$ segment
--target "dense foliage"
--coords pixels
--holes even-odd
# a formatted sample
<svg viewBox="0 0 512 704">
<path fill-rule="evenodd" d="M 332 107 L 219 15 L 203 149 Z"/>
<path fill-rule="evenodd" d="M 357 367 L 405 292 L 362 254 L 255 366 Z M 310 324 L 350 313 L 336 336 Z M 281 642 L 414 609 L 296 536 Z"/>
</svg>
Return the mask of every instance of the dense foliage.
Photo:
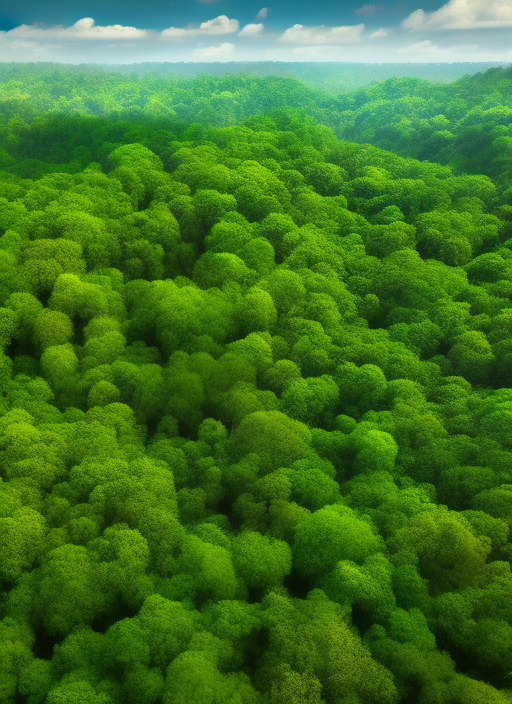
<svg viewBox="0 0 512 704">
<path fill-rule="evenodd" d="M 360 142 L 368 142 L 410 157 L 450 164 L 457 172 L 482 173 L 490 176 L 505 188 L 512 184 L 512 161 L 510 157 L 512 146 L 512 68 L 504 69 L 497 68 L 472 76 L 466 76 L 447 86 L 432 86 L 426 81 L 415 79 L 392 79 L 341 97 L 338 106 L 340 122 L 337 132 L 339 137 Z"/>
<path fill-rule="evenodd" d="M 153 74 L 164 78 L 177 77 L 191 78 L 201 74 L 224 76 L 228 74 L 249 74 L 253 76 L 267 76 L 295 78 L 315 88 L 335 92 L 357 89 L 378 81 L 382 81 L 394 77 L 410 77 L 423 78 L 436 83 L 449 83 L 464 76 L 483 72 L 498 66 L 507 66 L 506 62 L 402 63 L 313 62 L 271 61 L 247 61 L 195 62 L 147 62 L 124 64 L 81 64 L 77 65 L 46 62 L 30 63 L 2 62 L 2 73 L 6 79 L 24 80 L 35 74 L 56 73 L 69 73 L 86 74 L 111 72 L 135 75 Z"/>
<path fill-rule="evenodd" d="M 0 185 L 0 703 L 9 704 L 508 704 L 512 663 L 512 416 L 510 404 L 512 265 L 509 188 L 502 178 L 501 152 L 483 175 L 467 175 L 452 168 L 337 138 L 331 130 L 295 108 L 277 108 L 263 88 L 282 79 L 200 79 L 183 86 L 192 95 L 188 110 L 219 112 L 219 102 L 200 93 L 228 80 L 272 111 L 231 126 L 209 126 L 203 112 L 194 124 L 149 90 L 139 109 L 119 104 L 115 80 L 82 75 L 66 97 L 58 80 L 36 99 L 38 80 L 6 84 Z M 496 72 L 481 82 L 482 94 L 466 89 L 483 113 L 495 109 L 486 98 L 509 74 Z M 378 95 L 384 105 L 406 106 L 391 95 L 392 80 L 361 93 L 361 109 Z M 91 96 L 117 108 L 110 117 L 81 114 Z M 494 143 L 496 123 L 480 121 L 482 133 Z M 355 123 L 342 116 L 339 129 L 355 130 Z M 310 89 L 283 79 L 286 91 Z"/>
<path fill-rule="evenodd" d="M 395 77 L 343 95 L 333 86 L 330 93 L 317 88 L 322 85 L 322 65 L 306 64 L 301 73 L 312 76 L 313 87 L 296 80 L 273 75 L 200 75 L 187 80 L 179 76 L 159 75 L 157 70 L 150 74 L 109 72 L 91 67 L 87 72 L 71 66 L 5 64 L 0 79 L 0 105 L 5 117 L 17 116 L 28 120 L 48 112 L 106 115 L 119 118 L 136 120 L 166 116 L 216 126 L 234 125 L 250 117 L 276 108 L 295 107 L 332 129 L 337 137 L 361 143 L 370 143 L 403 156 L 449 164 L 456 173 L 487 174 L 506 190 L 512 182 L 510 151 L 512 147 L 512 68 L 495 68 L 472 76 L 466 75 L 449 85 L 433 84 L 421 78 Z"/>
</svg>

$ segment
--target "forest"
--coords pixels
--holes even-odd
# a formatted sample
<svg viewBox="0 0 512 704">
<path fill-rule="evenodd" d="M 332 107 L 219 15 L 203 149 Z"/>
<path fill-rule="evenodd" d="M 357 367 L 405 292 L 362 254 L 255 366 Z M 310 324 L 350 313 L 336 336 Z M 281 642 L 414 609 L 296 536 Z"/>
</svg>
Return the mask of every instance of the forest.
<svg viewBox="0 0 512 704">
<path fill-rule="evenodd" d="M 254 77 L 260 76 L 285 77 L 297 79 L 312 87 L 337 93 L 364 87 L 370 84 L 391 78 L 410 77 L 423 78 L 436 83 L 450 83 L 466 75 L 480 73 L 499 66 L 504 67 L 510 65 L 505 62 L 404 63 L 366 63 L 330 61 L 315 62 L 293 61 L 250 61 L 141 62 L 126 64 L 67 64 L 51 62 L 26 63 L 12 62 L 2 62 L 2 72 L 11 76 L 20 75 L 62 72 L 84 74 L 112 72 L 133 75 L 151 75 L 167 78 L 192 78 L 200 74 L 220 77 L 232 74 L 248 74 Z"/>
<path fill-rule="evenodd" d="M 397 76 L 341 94 L 317 89 L 292 77 L 241 75 L 183 77 L 4 63 L 0 87 L 0 704 L 509 704 L 512 697 L 512 159 L 512 68 L 495 68 L 445 84 Z"/>
</svg>

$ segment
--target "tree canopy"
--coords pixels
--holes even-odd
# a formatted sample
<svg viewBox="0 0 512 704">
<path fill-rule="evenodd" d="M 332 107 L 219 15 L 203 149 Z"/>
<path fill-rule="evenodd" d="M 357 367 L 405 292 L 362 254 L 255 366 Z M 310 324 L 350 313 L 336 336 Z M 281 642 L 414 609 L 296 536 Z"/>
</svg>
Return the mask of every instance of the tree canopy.
<svg viewBox="0 0 512 704">
<path fill-rule="evenodd" d="M 510 117 L 510 69 L 497 69 L 443 86 L 416 79 L 393 78 L 340 97 L 319 92 L 291 79 L 205 76 L 187 81 L 77 71 L 50 73 L 34 66 L 1 82 L 0 161 L 0 703 L 12 704 L 506 704 L 511 698 L 512 646 L 512 486 L 510 181 L 503 153 Z M 120 97 L 129 86 L 137 88 L 125 105 Z"/>
</svg>

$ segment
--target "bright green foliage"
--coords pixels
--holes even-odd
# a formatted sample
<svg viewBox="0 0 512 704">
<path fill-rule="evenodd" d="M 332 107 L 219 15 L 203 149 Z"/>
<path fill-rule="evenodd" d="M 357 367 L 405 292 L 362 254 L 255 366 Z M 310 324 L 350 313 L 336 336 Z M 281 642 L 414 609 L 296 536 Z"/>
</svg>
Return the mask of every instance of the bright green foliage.
<svg viewBox="0 0 512 704">
<path fill-rule="evenodd" d="M 52 346 L 65 344 L 70 340 L 73 334 L 73 326 L 68 316 L 59 312 L 46 309 L 42 311 L 35 319 L 33 325 L 33 339 L 35 344 L 39 346 L 42 350 Z"/>
<path fill-rule="evenodd" d="M 290 573 L 292 561 L 290 547 L 284 542 L 263 536 L 256 532 L 248 532 L 240 533 L 233 542 L 233 557 L 235 569 L 248 586 L 261 589 L 278 586 L 282 583 L 283 578 Z"/>
<path fill-rule="evenodd" d="M 282 394 L 282 408 L 290 417 L 306 422 L 322 425 L 322 414 L 333 412 L 337 405 L 339 392 L 337 385 L 331 377 L 326 375 L 317 378 L 301 379 L 294 380 Z"/>
<path fill-rule="evenodd" d="M 368 522 L 362 520 L 348 507 L 341 505 L 333 505 L 318 510 L 298 525 L 296 529 L 293 549 L 294 555 L 294 563 L 303 575 L 311 577 L 319 577 L 329 572 L 339 560 L 352 560 L 361 563 L 366 557 L 383 549 L 381 540 L 374 532 Z"/>
<path fill-rule="evenodd" d="M 350 438 L 356 453 L 354 461 L 354 470 L 365 473 L 376 471 L 381 471 L 392 472 L 398 452 L 398 447 L 394 439 L 389 433 L 374 429 L 368 430 L 361 425 L 351 433 Z"/>
<path fill-rule="evenodd" d="M 53 689 L 48 696 L 46 700 L 47 704 L 78 704 L 83 702 L 85 704 L 110 704 L 111 700 L 107 695 L 101 694 L 96 694 L 93 687 L 87 682 L 78 680 L 63 684 Z"/>
<path fill-rule="evenodd" d="M 48 347 L 41 356 L 40 361 L 42 370 L 52 389 L 57 392 L 63 392 L 68 390 L 72 390 L 78 380 L 77 374 L 79 363 L 72 346 L 68 345 L 63 345 Z"/>
<path fill-rule="evenodd" d="M 231 557 L 230 552 L 224 547 L 203 541 L 195 536 L 188 536 L 183 546 L 183 553 L 178 563 L 178 569 L 194 576 L 196 587 L 201 594 L 217 600 L 230 599 L 236 597 L 238 586 L 232 561 L 236 556 Z"/>
<path fill-rule="evenodd" d="M 380 621 L 389 615 L 395 604 L 395 600 L 391 586 L 391 565 L 382 554 L 377 554 L 367 558 L 361 567 L 352 562 L 346 560 L 338 562 L 334 570 L 322 583 L 324 591 L 332 600 L 342 604 L 355 604 L 372 617 L 372 620 Z"/>
<path fill-rule="evenodd" d="M 55 684 L 52 671 L 52 664 L 47 660 L 43 660 L 35 657 L 27 666 L 22 669 L 18 681 L 18 687 L 20 694 L 25 695 L 29 704 L 38 704 L 44 702 L 48 693 Z"/>
<path fill-rule="evenodd" d="M 393 550 L 405 550 L 418 556 L 421 575 L 430 580 L 433 591 L 437 592 L 465 587 L 473 582 L 475 572 L 482 568 L 490 548 L 490 541 L 483 538 L 476 538 L 465 520 L 454 512 L 450 512 L 441 510 L 423 512 L 411 518 L 406 527 L 399 529 L 389 542 Z"/>
<path fill-rule="evenodd" d="M 345 621 L 343 612 L 339 606 L 330 602 L 321 590 L 313 590 L 305 601 L 291 600 L 273 593 L 265 598 L 263 617 L 270 634 L 269 648 L 262 661 L 259 674 L 261 683 L 277 680 L 274 690 L 285 685 L 283 681 L 290 670 L 303 674 L 302 688 L 316 696 L 317 703 L 323 701 L 318 696 L 320 683 L 326 701 L 341 702 L 348 696 L 354 700 L 391 704 L 397 701 L 396 691 L 390 672 L 372 658 L 359 639 L 350 629 Z M 284 669 L 282 663 L 289 666 Z"/>
<path fill-rule="evenodd" d="M 122 696 L 127 703 L 132 704 L 153 704 L 158 701 L 163 690 L 164 679 L 159 669 L 155 668 L 148 669 L 144 667 L 138 666 L 136 668 L 127 672 L 123 679 L 123 687 Z"/>
<path fill-rule="evenodd" d="M 194 621 L 193 614 L 183 608 L 181 604 L 170 601 L 154 593 L 144 603 L 136 619 L 138 627 L 144 632 L 144 640 L 149 648 L 150 663 L 164 670 L 170 661 L 185 649 L 193 634 L 194 628 Z M 135 630 L 130 628 L 131 633 Z"/>
<path fill-rule="evenodd" d="M 278 313 L 289 313 L 295 306 L 299 306 L 303 301 L 305 294 L 305 289 L 300 277 L 295 272 L 284 269 L 276 269 L 276 271 L 267 278 L 262 286 L 271 296 Z"/>
<path fill-rule="evenodd" d="M 163 698 L 164 704 L 257 704 L 260 700 L 259 694 L 252 686 L 248 677 L 243 673 L 232 673 L 224 674 L 220 672 L 215 663 L 207 654 L 200 652 L 187 652 L 176 658 L 167 670 L 166 684 Z"/>
<path fill-rule="evenodd" d="M 231 435 L 229 449 L 234 460 L 241 459 L 245 454 L 256 453 L 259 457 L 263 471 L 267 471 L 291 464 L 296 460 L 305 458 L 314 454 L 309 445 L 311 436 L 306 426 L 299 422 L 291 419 L 282 413 L 277 411 L 252 413 L 244 418 L 238 427 Z"/>
<path fill-rule="evenodd" d="M 204 611 L 205 621 L 213 635 L 219 638 L 230 641 L 237 646 L 237 650 L 243 649 L 249 642 L 249 636 L 261 627 L 261 622 L 259 616 L 259 606 L 242 601 L 224 600 L 216 603 Z"/>
<path fill-rule="evenodd" d="M 336 382 L 340 388 L 341 398 L 341 402 L 344 408 L 351 408 L 355 406 L 358 410 L 363 412 L 374 407 L 383 395 L 386 389 L 386 378 L 379 367 L 372 364 L 365 364 L 358 368 L 352 362 L 348 362 L 337 369 L 336 378 Z"/>
<path fill-rule="evenodd" d="M 276 361 L 274 365 L 265 372 L 264 379 L 264 383 L 277 394 L 281 394 L 293 381 L 300 378 L 300 370 L 296 364 L 290 360 L 286 359 L 281 359 Z"/>
<path fill-rule="evenodd" d="M 50 634 L 64 634 L 70 632 L 75 625 L 88 624 L 101 613 L 104 603 L 104 597 L 97 582 L 97 569 L 94 559 L 85 547 L 70 544 L 58 547 L 48 553 L 39 573 L 34 596 L 35 607 L 42 617 L 44 626 Z"/>
<path fill-rule="evenodd" d="M 227 212 L 236 210 L 236 200 L 231 196 L 219 193 L 215 190 L 197 190 L 192 201 L 200 224 L 205 232 L 208 232 L 212 226 L 222 218 Z"/>
<path fill-rule="evenodd" d="M 309 673 L 302 674 L 293 670 L 288 665 L 284 665 L 277 669 L 273 673 L 274 677 L 272 687 L 271 685 L 270 700 L 271 704 L 277 704 L 284 701 L 290 702 L 293 704 L 321 704 L 325 701 L 321 697 L 321 684 L 317 678 Z"/>
<path fill-rule="evenodd" d="M 14 619 L 6 618 L 0 622 L 0 695 L 5 701 L 9 701 L 15 696 L 18 678 L 23 669 L 29 667 L 34 658 L 31 650 L 34 639 L 29 627 L 25 624 L 17 623 Z"/>
<path fill-rule="evenodd" d="M 2 579 L 14 583 L 23 571 L 31 566 L 42 549 L 46 526 L 44 519 L 41 514 L 28 507 L 21 506 L 0 517 L 0 534 L 2 538 L 0 542 L 0 572 Z"/>
<path fill-rule="evenodd" d="M 449 354 L 449 358 L 454 368 L 455 372 L 463 376 L 473 383 L 484 383 L 487 381 L 493 360 L 492 349 L 482 333 L 476 331 L 472 331 L 461 335 L 456 338 Z"/>
<path fill-rule="evenodd" d="M 339 486 L 334 479 L 335 469 L 327 460 L 321 461 L 315 461 L 299 460 L 293 464 L 291 469 L 286 472 L 290 485 L 291 495 L 300 505 L 308 508 L 313 511 L 334 503 L 340 499 Z"/>
<path fill-rule="evenodd" d="M 509 128 L 512 114 L 510 69 L 496 69 L 444 85 L 411 78 L 392 78 L 337 97 L 317 90 L 325 66 L 288 63 L 287 72 L 303 71 L 315 88 L 289 78 L 227 74 L 183 80 L 157 64 L 152 75 L 40 64 L 4 64 L 0 84 L 0 622 L 0 704 L 504 704 L 509 703 L 512 643 L 512 548 L 511 277 Z M 430 75 L 455 76 L 455 65 L 422 69 Z"/>
</svg>

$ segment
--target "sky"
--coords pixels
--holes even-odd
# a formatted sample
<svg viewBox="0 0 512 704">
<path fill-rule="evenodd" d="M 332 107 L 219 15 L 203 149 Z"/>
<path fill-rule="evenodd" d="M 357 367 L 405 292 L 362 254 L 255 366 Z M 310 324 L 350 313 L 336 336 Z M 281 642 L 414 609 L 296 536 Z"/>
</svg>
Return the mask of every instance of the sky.
<svg viewBox="0 0 512 704">
<path fill-rule="evenodd" d="M 268 6 L 262 6 L 258 0 L 90 0 L 0 0 L 0 61 L 50 61 L 76 63 L 133 63 L 151 61 L 290 61 L 421 62 L 512 61 L 512 0 L 381 0 L 372 3 L 361 0 L 268 0 Z"/>
</svg>

